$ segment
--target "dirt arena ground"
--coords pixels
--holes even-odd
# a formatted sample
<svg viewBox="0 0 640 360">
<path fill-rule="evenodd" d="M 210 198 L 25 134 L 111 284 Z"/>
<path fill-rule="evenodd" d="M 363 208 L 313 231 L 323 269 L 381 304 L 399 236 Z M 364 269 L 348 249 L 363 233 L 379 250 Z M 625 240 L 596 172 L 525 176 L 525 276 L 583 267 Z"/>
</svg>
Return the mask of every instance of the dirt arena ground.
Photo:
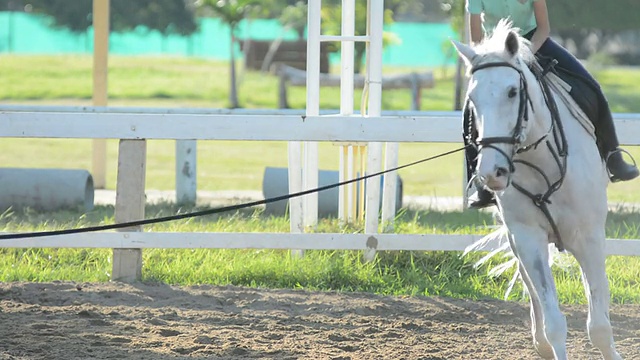
<svg viewBox="0 0 640 360">
<path fill-rule="evenodd" d="M 195 358 L 218 359 L 538 359 L 530 342 L 528 304 L 494 300 L 476 301 L 429 297 L 385 297 L 359 293 L 329 293 L 208 286 L 184 287 L 157 285 L 109 283 L 89 284 L 56 282 L 52 283 L 0 283 L 0 359 L 168 359 Z M 640 359 L 640 305 L 617 305 L 612 307 L 611 317 L 619 350 L 625 359 Z M 585 331 L 586 308 L 582 306 L 563 307 L 569 323 L 569 356 L 573 360 L 599 359 L 598 352 L 589 344 Z"/>
</svg>

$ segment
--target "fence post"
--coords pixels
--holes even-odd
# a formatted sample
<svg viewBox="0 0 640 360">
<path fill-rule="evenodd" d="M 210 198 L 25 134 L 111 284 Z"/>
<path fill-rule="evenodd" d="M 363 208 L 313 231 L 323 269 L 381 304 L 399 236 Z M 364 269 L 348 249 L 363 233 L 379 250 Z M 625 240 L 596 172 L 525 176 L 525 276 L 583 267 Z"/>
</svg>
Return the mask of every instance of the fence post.
<svg viewBox="0 0 640 360">
<path fill-rule="evenodd" d="M 144 219 L 145 213 L 146 142 L 146 140 L 127 140 L 121 139 L 119 145 L 117 182 L 116 193 L 115 218 L 116 223 L 120 223 Z M 112 281 L 134 282 L 141 279 L 142 265 L 142 249 L 113 249 L 113 256 Z M 119 229 L 123 232 L 137 232 L 142 231 L 142 226 Z"/>
<path fill-rule="evenodd" d="M 279 70 L 278 73 L 279 77 L 279 81 L 278 100 L 279 109 L 288 109 L 289 107 L 287 96 L 287 75 L 285 75 L 284 71 Z"/>
<path fill-rule="evenodd" d="M 107 106 L 108 92 L 108 68 L 109 36 L 109 22 L 110 0 L 93 0 L 94 47 L 93 62 L 93 106 Z M 92 145 L 92 170 L 95 188 L 100 189 L 106 188 L 106 169 L 107 147 L 106 139 L 94 139 Z"/>
<path fill-rule="evenodd" d="M 371 0 L 368 4 L 368 33 L 370 40 L 368 48 L 368 66 L 367 73 L 369 84 L 368 114 L 371 118 L 381 116 L 382 96 L 382 53 L 384 16 L 384 0 Z M 375 234 L 379 232 L 380 187 L 380 179 L 377 177 L 366 179 L 366 187 L 365 232 L 368 234 Z M 379 172 L 382 166 L 383 147 L 383 143 L 379 142 L 369 142 L 368 148 L 366 169 L 368 174 Z M 366 261 L 372 261 L 375 257 L 376 252 L 375 247 L 366 249 L 363 256 Z M 383 196 L 395 196 L 395 192 L 392 194 L 383 194 Z M 395 171 L 388 175 L 395 176 Z"/>
<path fill-rule="evenodd" d="M 421 105 L 421 86 L 419 77 L 417 73 L 411 73 L 410 77 L 411 89 L 412 100 L 411 105 L 411 111 L 420 111 Z"/>
<path fill-rule="evenodd" d="M 176 152 L 176 203 L 181 204 L 186 204 L 195 205 L 197 198 L 197 140 L 176 140 L 175 148 Z"/>
</svg>

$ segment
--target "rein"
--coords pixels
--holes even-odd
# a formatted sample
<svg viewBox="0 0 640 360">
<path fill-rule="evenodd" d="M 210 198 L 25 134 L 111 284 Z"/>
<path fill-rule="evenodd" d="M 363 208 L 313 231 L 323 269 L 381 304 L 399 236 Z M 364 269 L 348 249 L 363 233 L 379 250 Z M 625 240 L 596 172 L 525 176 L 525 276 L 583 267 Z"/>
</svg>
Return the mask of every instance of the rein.
<svg viewBox="0 0 640 360">
<path fill-rule="evenodd" d="M 526 189 L 516 182 L 511 182 L 513 187 L 532 200 L 533 204 L 543 213 L 549 222 L 556 238 L 555 244 L 559 251 L 564 251 L 558 227 L 549 210 L 548 205 L 551 204 L 550 198 L 562 185 L 566 175 L 568 146 L 564 129 L 561 123 L 557 106 L 546 80 L 545 76 L 549 69 L 541 69 L 538 64 L 534 63 L 532 70 L 542 91 L 543 97 L 551 115 L 551 126 L 548 132 L 529 145 L 520 146 L 525 139 L 524 130 L 529 120 L 528 113 L 528 104 L 534 112 L 532 101 L 527 90 L 528 89 L 526 79 L 522 70 L 507 62 L 490 62 L 474 66 L 471 70 L 472 74 L 479 70 L 495 67 L 508 67 L 517 71 L 520 77 L 520 98 L 518 116 L 512 136 L 492 137 L 484 138 L 475 140 L 479 151 L 484 148 L 491 148 L 502 154 L 509 161 L 510 171 L 514 172 L 516 163 L 524 165 L 534 170 L 542 176 L 548 188 L 545 192 L 536 194 Z M 531 150 L 535 150 L 543 141 L 559 169 L 560 175 L 558 179 L 552 182 L 545 172 L 538 166 L 528 161 L 520 159 L 513 159 L 513 157 Z M 514 146 L 511 156 L 492 144 L 509 144 Z M 553 135 L 550 140 L 548 134 Z"/>
</svg>

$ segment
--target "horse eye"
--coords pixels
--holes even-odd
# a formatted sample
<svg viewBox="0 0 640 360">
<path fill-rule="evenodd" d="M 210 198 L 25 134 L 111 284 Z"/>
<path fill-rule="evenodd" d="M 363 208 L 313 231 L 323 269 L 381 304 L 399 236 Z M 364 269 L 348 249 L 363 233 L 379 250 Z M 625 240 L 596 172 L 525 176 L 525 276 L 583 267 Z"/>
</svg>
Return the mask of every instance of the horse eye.
<svg viewBox="0 0 640 360">
<path fill-rule="evenodd" d="M 508 97 L 510 98 L 514 98 L 517 94 L 518 92 L 516 88 L 514 87 L 513 87 L 509 89 L 508 93 Z"/>
</svg>

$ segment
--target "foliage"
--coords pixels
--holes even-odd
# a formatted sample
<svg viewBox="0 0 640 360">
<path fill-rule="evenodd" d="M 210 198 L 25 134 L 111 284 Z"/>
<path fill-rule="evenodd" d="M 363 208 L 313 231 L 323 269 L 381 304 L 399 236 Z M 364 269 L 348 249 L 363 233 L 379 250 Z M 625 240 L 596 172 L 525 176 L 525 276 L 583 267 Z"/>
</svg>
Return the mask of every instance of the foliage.
<svg viewBox="0 0 640 360">
<path fill-rule="evenodd" d="M 385 10 L 388 10 L 392 15 L 397 13 L 401 13 L 415 11 L 419 11 L 426 7 L 430 6 L 423 4 L 424 0 L 386 0 L 384 2 Z M 431 2 L 434 0 L 426 0 L 426 2 Z"/>
<path fill-rule="evenodd" d="M 561 39 L 571 39 L 576 46 L 575 55 L 581 58 L 586 58 L 602 50 L 616 33 L 627 30 L 636 30 L 640 28 L 637 15 L 640 10 L 640 2 L 633 0 L 614 0 L 603 2 L 589 0 L 580 2 L 570 1 L 548 1 L 549 15 L 552 29 Z M 597 39 L 596 41 L 587 41 L 589 37 Z"/>
<path fill-rule="evenodd" d="M 615 0 L 604 2 L 592 0 L 584 1 L 546 1 L 551 25 L 552 33 L 565 40 L 571 39 L 576 45 L 575 54 L 581 58 L 589 56 L 598 51 L 607 44 L 608 39 L 621 31 L 639 29 L 637 14 L 640 10 L 640 3 L 636 0 Z M 450 17 L 453 28 L 460 33 L 464 27 L 464 12 L 465 0 L 440 0 Z M 589 45 L 586 40 L 593 34 L 599 41 L 594 45 Z"/>
<path fill-rule="evenodd" d="M 178 33 L 184 35 L 190 34 L 197 30 L 197 24 L 193 8 L 184 0 L 138 0 L 134 1 L 122 0 L 110 0 L 112 11 L 115 14 L 112 18 L 113 28 L 117 30 L 134 28 L 138 26 L 145 26 L 151 29 L 158 30 L 163 33 Z"/>
<path fill-rule="evenodd" d="M 256 0 L 201 0 L 196 3 L 196 6 L 201 7 L 206 7 L 210 9 L 228 25 L 229 25 L 233 33 L 241 21 L 249 17 L 253 14 L 258 13 L 260 6 L 260 2 Z"/>
<path fill-rule="evenodd" d="M 443 5 L 440 0 L 416 0 L 412 1 L 404 1 L 400 2 L 398 7 L 392 9 L 394 13 L 394 20 L 400 22 L 433 22 L 437 23 L 449 21 L 449 19 L 447 12 L 447 7 Z"/>
<path fill-rule="evenodd" d="M 169 33 L 192 34 L 197 28 L 193 8 L 184 0 L 110 0 L 110 22 L 112 30 L 119 31 L 129 30 L 139 26 L 144 26 L 150 29 L 159 31 L 165 34 Z M 72 6 L 68 0 L 0 0 L 0 8 L 23 9 L 52 16 L 53 26 L 64 27 L 75 32 L 83 32 L 92 26 L 92 0 L 74 0 Z"/>
<path fill-rule="evenodd" d="M 305 5 L 309 2 L 306 0 L 260 0 L 260 16 L 266 18 L 279 18 L 287 8 L 293 7 L 297 7 L 300 5 Z"/>
<path fill-rule="evenodd" d="M 546 1 L 552 30 L 558 32 L 580 32 L 597 30 L 610 31 L 617 31 L 633 29 L 638 29 L 638 14 L 640 10 L 640 3 L 636 0 L 613 0 L 604 2 L 596 0 L 585 0 L 581 1 Z M 440 0 L 446 11 L 450 14 L 452 23 L 456 30 L 462 29 L 465 0 Z"/>
<path fill-rule="evenodd" d="M 619 31 L 639 28 L 638 17 L 638 13 L 640 13 L 640 3 L 636 0 L 610 0 L 605 2 L 594 0 L 584 0 L 580 1 L 547 1 L 547 3 L 552 29 L 560 31 L 585 29 L 590 30 L 596 30 Z"/>
<path fill-rule="evenodd" d="M 269 16 L 274 16 L 279 13 L 279 21 L 285 26 L 287 25 L 295 29 L 301 39 L 302 38 L 306 27 L 307 15 L 307 2 L 298 0 L 294 1 L 290 0 L 271 0 L 267 2 L 274 10 L 268 11 Z M 342 10 L 341 1 L 337 0 L 324 0 L 322 8 L 322 18 L 323 34 L 332 35 L 339 35 L 341 31 Z M 420 8 L 420 0 L 403 1 L 401 0 L 389 0 L 384 2 L 385 9 L 384 22 L 387 26 L 393 22 L 393 15 L 395 11 L 410 11 L 411 9 Z M 367 31 L 366 27 L 367 1 L 362 0 L 358 0 L 354 3 L 356 8 L 355 35 L 365 35 Z M 362 65 L 362 61 L 365 51 L 367 45 L 363 42 L 356 42 L 355 47 L 355 67 L 354 72 L 359 73 Z M 397 41 L 396 37 L 386 31 L 383 36 L 386 44 Z M 340 45 L 338 44 L 331 44 L 329 51 L 337 51 Z"/>
<path fill-rule="evenodd" d="M 446 13 L 447 13 L 450 19 L 452 27 L 456 32 L 460 33 L 464 28 L 465 0 L 440 0 L 442 9 Z"/>
<path fill-rule="evenodd" d="M 236 72 L 235 54 L 236 31 L 240 22 L 245 19 L 250 17 L 252 13 L 257 13 L 260 8 L 260 2 L 256 0 L 204 0 L 196 3 L 197 6 L 210 8 L 216 14 L 229 26 L 231 39 L 230 44 L 230 80 L 229 103 L 229 108 L 236 108 L 240 107 L 238 96 Z"/>
<path fill-rule="evenodd" d="M 284 28 L 288 27 L 294 29 L 298 35 L 299 39 L 301 39 L 304 37 L 304 33 L 307 23 L 307 15 L 308 7 L 306 3 L 302 1 L 298 1 L 295 5 L 291 5 L 286 7 L 282 12 L 279 18 L 280 23 Z"/>
</svg>

